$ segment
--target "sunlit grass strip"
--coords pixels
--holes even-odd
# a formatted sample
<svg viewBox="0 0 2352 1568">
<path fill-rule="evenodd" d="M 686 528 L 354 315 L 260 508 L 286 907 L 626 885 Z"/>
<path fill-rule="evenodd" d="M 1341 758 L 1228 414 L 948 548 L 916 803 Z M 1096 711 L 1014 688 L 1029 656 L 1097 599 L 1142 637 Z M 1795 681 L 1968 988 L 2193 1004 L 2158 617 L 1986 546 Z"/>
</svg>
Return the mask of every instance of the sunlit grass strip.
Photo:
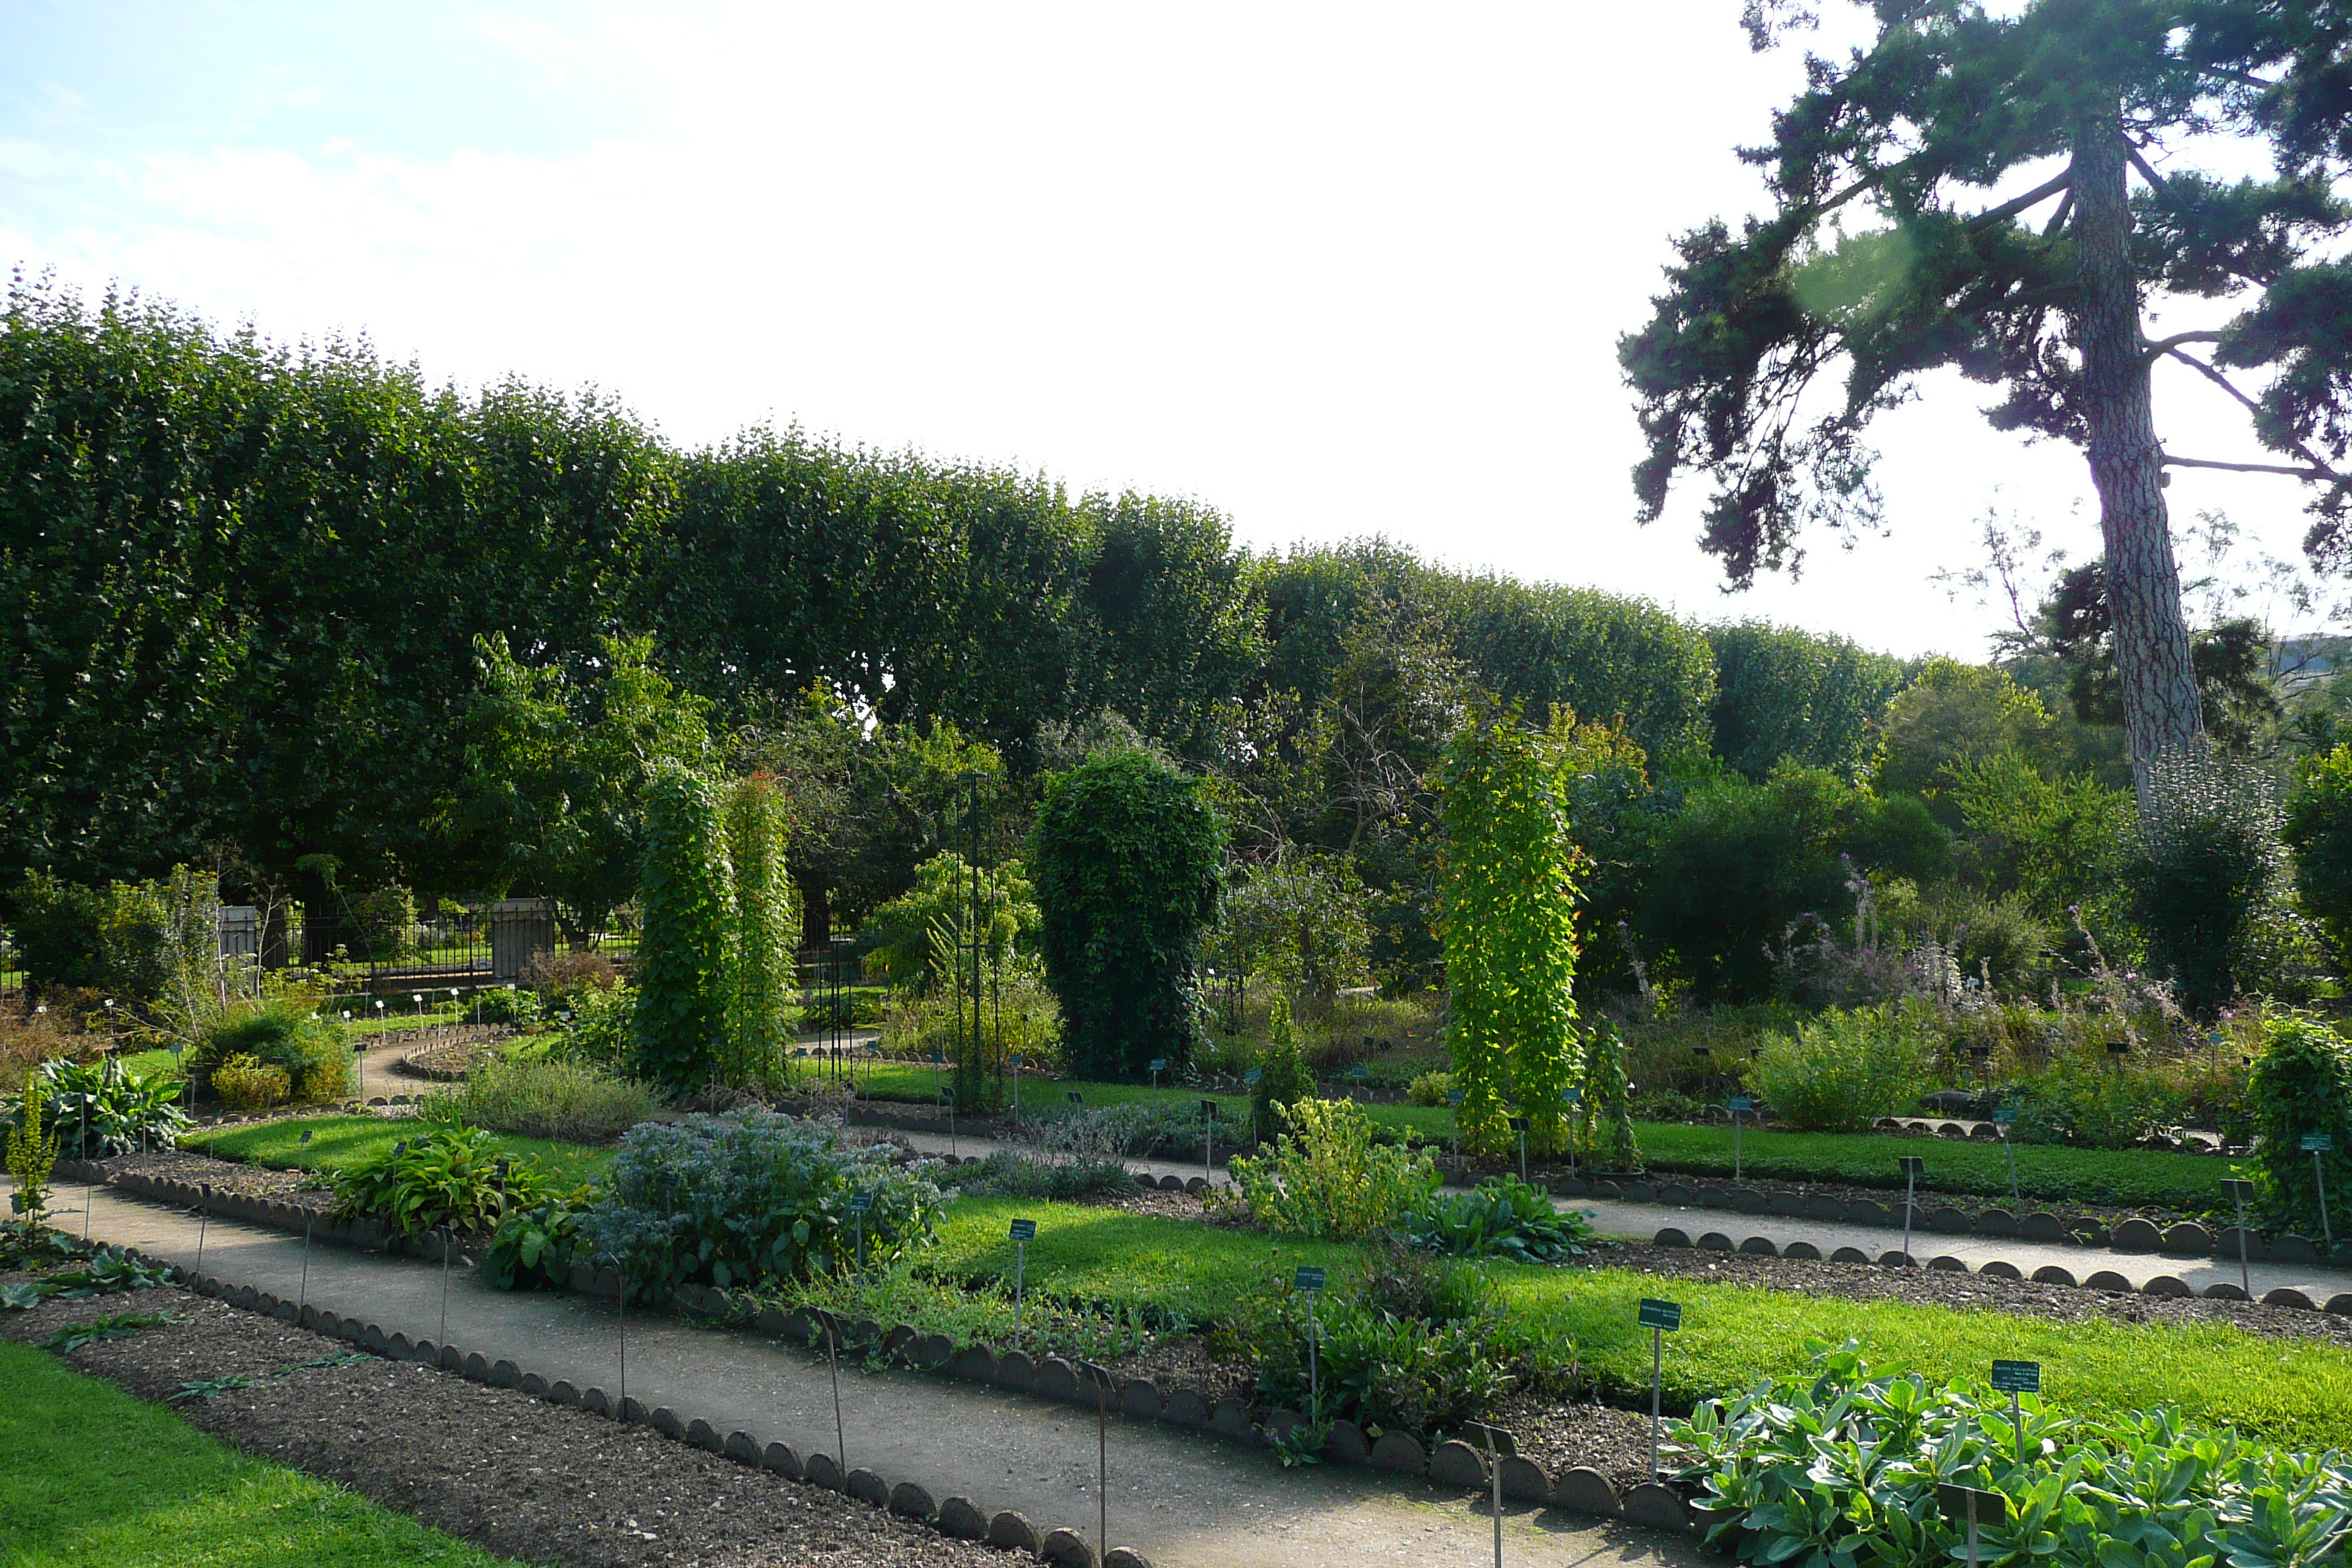
<svg viewBox="0 0 2352 1568">
<path fill-rule="evenodd" d="M 81 1375 L 45 1352 L 0 1342 L 0 1566 L 17 1568 L 274 1568 L 295 1563 L 309 1568 L 488 1568 L 507 1562 L 326 1482 L 246 1457 L 108 1383 Z"/>
<path fill-rule="evenodd" d="M 335 1173 L 389 1152 L 393 1142 L 415 1135 L 418 1126 L 411 1121 L 362 1116 L 324 1115 L 289 1119 L 200 1133 L 184 1142 L 185 1146 L 199 1152 L 208 1150 L 226 1159 L 276 1168 Z M 588 1182 L 601 1178 L 613 1155 L 609 1149 L 500 1133 L 498 1142 L 511 1153 L 533 1155 L 567 1181 Z M 307 1145 L 300 1141 L 305 1131 L 314 1135 Z"/>
</svg>

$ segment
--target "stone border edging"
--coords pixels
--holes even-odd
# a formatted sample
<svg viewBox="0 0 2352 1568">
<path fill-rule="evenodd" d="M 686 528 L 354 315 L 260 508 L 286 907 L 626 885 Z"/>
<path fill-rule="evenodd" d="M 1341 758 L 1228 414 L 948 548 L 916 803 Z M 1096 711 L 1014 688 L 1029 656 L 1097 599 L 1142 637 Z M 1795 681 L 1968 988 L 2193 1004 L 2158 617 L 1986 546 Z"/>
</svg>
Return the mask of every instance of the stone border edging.
<svg viewBox="0 0 2352 1568">
<path fill-rule="evenodd" d="M 1726 1233 L 1710 1230 L 1695 1240 L 1681 1228 L 1669 1226 L 1657 1231 L 1652 1245 L 1671 1248 L 1692 1248 L 1810 1260 L 1822 1260 L 1822 1253 L 1811 1243 L 1800 1241 L 1782 1247 L 1763 1237 L 1751 1237 L 1735 1245 Z M 2030 1276 L 2035 1282 L 2088 1289 L 2112 1294 L 2136 1293 L 2162 1298 L 2189 1298 L 2199 1294 L 2177 1276 L 2158 1275 L 2137 1288 L 2118 1272 L 2099 1269 L 2080 1281 L 2064 1268 L 2048 1264 Z M 2282 1286 L 2262 1296 L 2261 1304 L 2352 1317 L 2352 1291 L 2339 1293 L 2320 1306 L 2300 1289 Z M 1980 1274 L 2014 1280 L 2028 1278 L 2018 1266 L 2000 1259 L 1989 1260 L 1973 1269 L 1958 1258 L 1940 1254 L 1924 1266 L 1930 1270 Z M 1916 1268 L 1916 1260 L 1891 1251 L 1874 1259 L 1858 1247 L 1838 1247 L 1826 1260 Z M 2239 1285 L 2218 1281 L 2204 1289 L 2204 1300 L 2245 1300 L 2248 1293 Z"/>
</svg>

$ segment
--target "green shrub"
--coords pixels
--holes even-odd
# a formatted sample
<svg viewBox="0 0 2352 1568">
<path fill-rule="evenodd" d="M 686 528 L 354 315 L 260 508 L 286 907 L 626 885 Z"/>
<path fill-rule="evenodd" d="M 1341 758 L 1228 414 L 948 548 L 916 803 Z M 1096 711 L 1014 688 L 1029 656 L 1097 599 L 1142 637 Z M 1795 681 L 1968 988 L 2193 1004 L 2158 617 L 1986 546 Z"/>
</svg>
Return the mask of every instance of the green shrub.
<svg viewBox="0 0 2352 1568">
<path fill-rule="evenodd" d="M 842 1268 L 855 1260 L 860 1226 L 848 1206 L 852 1194 L 866 1194 L 872 1203 L 861 1224 L 868 1266 L 881 1267 L 931 1243 L 940 1194 L 925 1165 L 897 1169 L 887 1147 L 848 1147 L 835 1130 L 754 1110 L 722 1116 L 690 1116 L 676 1123 L 644 1123 L 627 1133 L 612 1164 L 607 1187 L 582 1218 L 582 1230 L 598 1255 L 616 1259 L 632 1287 L 697 1281 L 731 1289 Z"/>
<path fill-rule="evenodd" d="M 11 1209 L 26 1226 L 38 1227 L 44 1219 L 51 1170 L 58 1155 L 58 1141 L 46 1113 L 47 1088 L 37 1071 L 28 1070 L 23 1092 L 18 1100 L 15 1121 L 5 1141 L 5 1167 L 14 1189 L 10 1195 Z"/>
<path fill-rule="evenodd" d="M 774 1076 L 789 1048 L 796 978 L 794 956 L 801 925 L 796 895 L 785 868 L 786 805 L 773 777 L 761 772 L 733 783 L 725 804 L 725 830 L 732 903 L 729 931 L 726 998 L 727 1073 L 729 1080 L 740 1086 Z"/>
<path fill-rule="evenodd" d="M 1353 1239 L 1393 1227 L 1440 1184 L 1431 1154 L 1375 1143 L 1370 1121 L 1354 1102 L 1303 1099 L 1288 1108 L 1286 1127 L 1265 1157 L 1235 1156 L 1228 1163 L 1234 1187 L 1220 1192 L 1222 1202 L 1240 1205 L 1255 1222 L 1276 1233 L 1328 1239 Z"/>
<path fill-rule="evenodd" d="M 280 1098 L 311 1102 L 333 1099 L 347 1093 L 352 1079 L 352 1058 L 343 1037 L 298 1000 L 280 999 L 236 1005 L 210 1026 L 189 1056 L 191 1072 L 210 1076 L 216 1094 L 218 1068 L 234 1056 L 247 1056 L 284 1074 L 288 1083 Z"/>
<path fill-rule="evenodd" d="M 978 1161 L 968 1162 L 954 1170 L 953 1185 L 966 1196 L 1007 1196 L 1066 1202 L 1133 1191 L 1134 1178 L 1121 1159 L 1099 1157 L 1062 1160 L 1030 1157 L 1017 1152 L 1000 1150 Z"/>
<path fill-rule="evenodd" d="M 2327 753 L 2305 759 L 2298 767 L 2286 802 L 2283 837 L 2294 853 L 2295 889 L 2304 912 L 2322 927 L 2340 956 L 2352 956 L 2352 744 L 2340 744 Z"/>
<path fill-rule="evenodd" d="M 703 1088 L 714 1075 L 723 1043 L 730 900 L 718 799 L 709 782 L 680 765 L 669 764 L 656 771 L 648 792 L 645 853 L 638 890 L 642 916 L 633 1037 L 634 1067 L 639 1075 L 672 1092 Z"/>
<path fill-rule="evenodd" d="M 1301 1035 L 1293 1019 L 1287 997 L 1277 995 L 1271 1002 L 1266 1043 L 1255 1066 L 1260 1076 L 1251 1088 L 1254 1124 L 1262 1136 L 1269 1136 L 1284 1124 L 1284 1117 L 1295 1102 L 1313 1096 L 1318 1086 L 1303 1049 Z"/>
<path fill-rule="evenodd" d="M 133 1074 L 117 1058 L 89 1064 L 53 1058 L 37 1068 L 45 1089 L 51 1127 L 59 1142 L 61 1158 L 102 1159 L 138 1149 L 171 1149 L 191 1123 L 177 1103 L 182 1086 L 177 1079 Z M 22 1117 L 22 1100 L 0 1107 L 0 1127 L 15 1128 Z"/>
<path fill-rule="evenodd" d="M 463 1083 L 427 1096 L 418 1109 L 426 1119 L 464 1122 L 515 1135 L 583 1142 L 601 1142 L 613 1138 L 652 1115 L 661 1101 L 646 1086 L 588 1061 L 565 1059 L 511 1061 L 492 1059 L 470 1070 Z"/>
<path fill-rule="evenodd" d="M 1498 1257 L 1527 1263 L 1557 1263 L 1582 1254 L 1593 1236 L 1589 1212 L 1558 1212 L 1545 1192 L 1508 1175 L 1492 1178 L 1468 1193 L 1434 1193 L 1404 1216 L 1400 1231 L 1420 1248 L 1461 1257 Z"/>
<path fill-rule="evenodd" d="M 555 1033 L 548 1049 L 551 1056 L 617 1068 L 633 1059 L 637 992 L 625 984 L 607 988 L 584 990 L 573 995 L 568 1005 L 551 1014 Z"/>
<path fill-rule="evenodd" d="M 552 1184 L 533 1158 L 509 1156 L 488 1131 L 454 1126 L 425 1128 L 375 1158 L 351 1168 L 336 1180 L 332 1211 L 337 1216 L 371 1218 L 401 1237 L 419 1237 L 446 1226 L 460 1232 L 478 1233 L 493 1229 L 509 1211 L 544 1203 Z"/>
<path fill-rule="evenodd" d="M 1971 1556 L 1967 1527 L 1938 1504 L 1937 1487 L 1946 1481 L 2003 1494 L 2008 1519 L 1979 1524 L 1979 1549 L 1987 1563 L 2037 1562 L 2126 1568 L 2217 1563 L 2245 1568 L 2338 1561 L 2352 1505 L 2352 1475 L 2341 1455 L 2275 1454 L 2242 1444 L 2235 1430 L 2196 1427 L 2175 1408 L 2092 1417 L 2061 1412 L 2032 1394 L 2020 1400 L 2026 1428 L 2022 1463 L 2007 1397 L 1970 1379 L 1938 1388 L 1916 1375 L 1874 1371 L 1852 1346 L 1818 1354 L 1811 1371 L 1764 1381 L 1671 1428 L 1683 1479 L 1700 1487 L 1699 1506 L 1714 1518 L 1708 1540 L 1748 1563 L 1832 1564 L 1954 1563 Z"/>
<path fill-rule="evenodd" d="M 1767 1037 L 1745 1079 L 1781 1121 L 1796 1128 L 1815 1131 L 1853 1131 L 1867 1127 L 1879 1117 L 1914 1110 L 1919 1096 L 1933 1085 L 1929 1069 L 1934 1047 L 1927 1004 L 1917 1001 L 1864 1008 L 1826 1010 L 1816 1021 L 1801 1024 L 1793 1034 Z"/>
<path fill-rule="evenodd" d="M 580 1205 L 571 1197 L 556 1197 L 524 1207 L 509 1206 L 483 1255 L 484 1279 L 495 1289 L 509 1290 L 544 1288 L 567 1289 L 574 1259 L 586 1260 L 579 1226 Z"/>
<path fill-rule="evenodd" d="M 1436 1107 L 1445 1104 L 1447 1095 L 1453 1087 L 1453 1074 L 1446 1070 L 1434 1070 L 1421 1073 L 1412 1079 L 1407 1089 L 1408 1102 L 1415 1106 Z"/>
<path fill-rule="evenodd" d="M 170 970 L 171 921 L 163 886 L 154 883 L 113 883 L 100 889 L 65 882 L 41 870 L 29 871 L 14 897 L 15 914 L 12 928 L 29 992 L 38 995 L 83 990 L 106 993 L 124 1005 L 154 1002 L 165 993 Z"/>
<path fill-rule="evenodd" d="M 1066 1058 L 1080 1078 L 1141 1081 L 1155 1058 L 1177 1066 L 1191 1058 L 1199 1026 L 1195 994 L 1202 934 L 1216 909 L 1224 833 L 1200 784 L 1141 752 L 1105 752 L 1048 781 L 1034 833 L 1034 885 L 1042 917 L 1040 951 L 1062 1011 Z"/>
<path fill-rule="evenodd" d="M 471 1011 L 481 1023 L 493 1026 L 503 1025 L 527 1028 L 539 1023 L 544 1014 L 541 998 L 535 992 L 510 985 L 505 985 L 479 993 L 473 998 Z"/>
<path fill-rule="evenodd" d="M 215 1094 L 232 1110 L 243 1115 L 284 1104 L 290 1092 L 289 1076 L 283 1068 L 241 1052 L 227 1058 L 214 1067 L 210 1079 Z"/>
<path fill-rule="evenodd" d="M 343 928 L 349 957 L 376 963 L 413 962 L 417 954 L 417 918 L 414 900 L 408 889 L 396 885 L 368 889 L 351 900 L 343 911 Z"/>
<path fill-rule="evenodd" d="M 2256 1140 L 2252 1176 L 2269 1220 L 2315 1237 L 2321 1233 L 2314 1155 L 2300 1149 L 2301 1138 L 2316 1132 L 2332 1136 L 2334 1151 L 2320 1157 L 2326 1172 L 2334 1231 L 2340 1237 L 2352 1231 L 2352 1044 L 2318 1019 L 2285 1014 L 2264 1020 L 2264 1046 L 2254 1065 L 2247 1101 Z"/>
<path fill-rule="evenodd" d="M 2198 1016 L 2209 1016 L 2241 992 L 2255 993 L 2266 988 L 2265 950 L 2278 943 L 2279 889 L 2284 868 L 2279 838 L 2280 815 L 2263 773 L 2201 752 L 2152 763 L 2145 805 L 2119 869 L 2133 918 L 2145 938 L 2150 972 L 2175 984 L 2182 1008 Z"/>
<path fill-rule="evenodd" d="M 2103 1149 L 2126 1150 L 2181 1123 L 2188 1105 L 2188 1093 L 2160 1075 L 2143 1070 L 2128 1058 L 2119 1064 L 2104 1052 L 2077 1049 L 2053 1056 L 2042 1072 L 2002 1088 L 2000 1097 L 2018 1112 L 2011 1135 L 2022 1142 L 2062 1142 Z"/>
</svg>

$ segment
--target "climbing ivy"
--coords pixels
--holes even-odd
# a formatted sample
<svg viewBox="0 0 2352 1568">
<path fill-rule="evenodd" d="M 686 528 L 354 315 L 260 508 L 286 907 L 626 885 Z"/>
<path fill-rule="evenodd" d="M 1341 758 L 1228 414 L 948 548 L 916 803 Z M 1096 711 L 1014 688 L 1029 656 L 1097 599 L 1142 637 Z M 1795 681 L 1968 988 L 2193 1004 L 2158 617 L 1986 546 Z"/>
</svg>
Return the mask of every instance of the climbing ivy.
<svg viewBox="0 0 2352 1568">
<path fill-rule="evenodd" d="M 1529 1152 L 1556 1154 L 1570 1147 L 1570 1099 L 1579 1068 L 1573 985 L 1577 957 L 1574 915 L 1582 858 L 1570 838 L 1569 822 L 1572 716 L 1559 709 L 1549 731 L 1525 727 L 1515 709 L 1476 713 L 1449 741 L 1439 778 L 1443 830 L 1441 931 L 1451 1001 L 1448 1036 L 1456 1088 L 1464 1094 L 1456 1119 L 1465 1150 L 1497 1157 L 1515 1145 L 1507 1120 L 1512 1098 L 1528 1119 Z"/>
<path fill-rule="evenodd" d="M 642 928 L 638 955 L 638 992 L 634 1025 L 634 1053 L 639 1074 L 672 1090 L 705 1086 L 719 1065 L 724 1033 L 730 901 L 717 793 L 702 776 L 673 763 L 657 770 L 648 793 L 645 858 L 639 885 Z"/>
<path fill-rule="evenodd" d="M 738 1084 L 769 1075 L 778 1068 L 789 1039 L 794 981 L 793 956 L 801 927 L 794 889 L 784 865 L 788 826 L 785 801 L 771 774 L 757 773 L 736 782 L 729 790 L 725 814 L 726 847 L 733 897 L 733 917 L 729 933 L 726 1002 L 727 1076 Z"/>
</svg>

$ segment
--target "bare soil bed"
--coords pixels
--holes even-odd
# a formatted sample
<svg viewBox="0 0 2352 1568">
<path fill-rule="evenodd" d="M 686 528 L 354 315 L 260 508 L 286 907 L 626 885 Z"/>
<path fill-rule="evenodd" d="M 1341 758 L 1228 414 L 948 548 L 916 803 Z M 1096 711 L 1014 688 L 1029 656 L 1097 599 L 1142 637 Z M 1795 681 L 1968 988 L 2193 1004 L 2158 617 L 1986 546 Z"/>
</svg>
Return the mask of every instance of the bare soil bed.
<svg viewBox="0 0 2352 1568">
<path fill-rule="evenodd" d="M 73 1352 L 70 1363 L 152 1401 L 167 1400 L 186 1384 L 243 1375 L 250 1384 L 175 1405 L 188 1421 L 250 1453 L 332 1481 L 489 1550 L 529 1562 L 612 1567 L 685 1563 L 745 1568 L 811 1564 L 825 1568 L 1003 1568 L 1005 1553 L 949 1538 L 838 1493 L 779 1479 L 653 1434 L 433 1369 L 356 1353 L 347 1345 L 174 1288 L 95 1300 L 55 1300 L 0 1319 L 0 1334 L 37 1345 L 60 1328 L 112 1312 L 169 1312 L 187 1320 Z"/>
</svg>

